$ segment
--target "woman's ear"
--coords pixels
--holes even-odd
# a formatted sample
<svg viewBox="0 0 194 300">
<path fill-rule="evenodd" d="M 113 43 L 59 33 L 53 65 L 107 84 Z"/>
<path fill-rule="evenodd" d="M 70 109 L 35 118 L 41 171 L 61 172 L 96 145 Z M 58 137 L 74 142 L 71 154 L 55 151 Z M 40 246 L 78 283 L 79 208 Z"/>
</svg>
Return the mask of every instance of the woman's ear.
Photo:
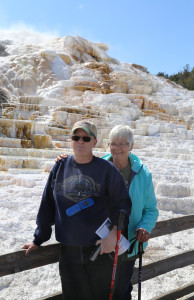
<svg viewBox="0 0 194 300">
<path fill-rule="evenodd" d="M 132 151 L 134 143 L 133 145 L 133 142 L 129 151 Z"/>
</svg>

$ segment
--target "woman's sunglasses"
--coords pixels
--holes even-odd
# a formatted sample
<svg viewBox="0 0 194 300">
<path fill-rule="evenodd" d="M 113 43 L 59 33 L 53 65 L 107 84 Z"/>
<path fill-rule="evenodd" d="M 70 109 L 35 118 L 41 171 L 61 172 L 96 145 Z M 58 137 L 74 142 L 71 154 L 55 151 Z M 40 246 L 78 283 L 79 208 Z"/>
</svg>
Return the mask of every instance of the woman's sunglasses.
<svg viewBox="0 0 194 300">
<path fill-rule="evenodd" d="M 80 140 L 81 139 L 85 142 L 90 142 L 91 140 L 92 139 L 88 136 L 84 136 L 82 137 L 74 135 L 74 136 L 71 137 L 72 141 L 75 141 L 76 142 Z"/>
</svg>

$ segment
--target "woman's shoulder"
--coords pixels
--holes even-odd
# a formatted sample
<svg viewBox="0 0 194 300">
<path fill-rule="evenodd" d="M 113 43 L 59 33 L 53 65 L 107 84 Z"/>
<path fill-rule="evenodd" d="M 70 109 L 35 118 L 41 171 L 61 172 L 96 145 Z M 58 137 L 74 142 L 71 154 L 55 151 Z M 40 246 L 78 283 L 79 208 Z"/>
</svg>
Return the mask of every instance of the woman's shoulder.
<svg viewBox="0 0 194 300">
<path fill-rule="evenodd" d="M 101 158 L 105 160 L 110 160 L 112 156 L 111 155 L 110 153 L 107 154 L 102 156 Z"/>
<path fill-rule="evenodd" d="M 148 168 L 139 157 L 134 154 L 131 153 L 130 155 L 130 159 L 132 167 L 133 170 L 138 173 L 144 174 L 146 176 L 150 175 L 151 173 Z"/>
</svg>

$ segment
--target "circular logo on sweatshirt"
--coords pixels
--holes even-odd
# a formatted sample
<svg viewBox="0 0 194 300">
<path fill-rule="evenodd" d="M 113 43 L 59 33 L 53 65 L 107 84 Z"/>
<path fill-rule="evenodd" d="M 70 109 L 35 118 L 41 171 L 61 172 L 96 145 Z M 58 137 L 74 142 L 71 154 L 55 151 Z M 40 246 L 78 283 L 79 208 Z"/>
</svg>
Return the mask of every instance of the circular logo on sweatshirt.
<svg viewBox="0 0 194 300">
<path fill-rule="evenodd" d="M 96 183 L 95 182 L 91 177 L 83 175 L 79 176 L 72 176 L 66 179 L 61 183 L 57 183 L 56 188 L 56 190 L 57 194 L 61 194 L 62 195 L 66 198 L 76 203 L 82 200 L 87 198 L 97 196 L 95 197 L 100 196 L 100 192 L 101 188 L 100 184 Z"/>
</svg>

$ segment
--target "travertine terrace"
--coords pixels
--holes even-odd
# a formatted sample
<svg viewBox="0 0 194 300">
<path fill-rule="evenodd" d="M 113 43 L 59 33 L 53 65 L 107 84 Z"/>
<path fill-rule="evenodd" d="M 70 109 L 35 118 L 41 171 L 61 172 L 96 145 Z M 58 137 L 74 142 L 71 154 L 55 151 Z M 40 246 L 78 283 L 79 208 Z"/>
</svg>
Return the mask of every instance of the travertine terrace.
<svg viewBox="0 0 194 300">
<path fill-rule="evenodd" d="M 61 153 L 71 153 L 70 133 L 72 124 L 76 121 L 83 119 L 90 119 L 98 126 L 98 143 L 94 154 L 100 156 L 108 151 L 108 137 L 110 129 L 117 124 L 129 124 L 133 130 L 135 135 L 135 143 L 133 153 L 139 156 L 152 172 L 154 184 L 160 211 L 160 218 L 164 218 L 165 213 L 170 217 L 174 214 L 189 214 L 194 213 L 194 116 L 194 91 L 189 91 L 165 79 L 149 74 L 146 68 L 134 63 L 121 63 L 117 59 L 109 57 L 107 45 L 88 41 L 78 36 L 74 37 L 70 36 L 55 38 L 44 37 L 27 32 L 22 32 L 0 40 L 1 47 L 0 58 L 0 159 L 1 215 L 2 221 L 0 226 L 1 254 L 16 250 L 27 239 L 31 239 L 35 225 L 35 218 L 46 179 L 57 155 Z M 11 282 L 15 287 L 13 278 L 3 283 L 6 288 Z M 20 290 L 17 295 L 21 299 L 29 299 L 24 296 Z M 34 276 L 34 283 L 39 278 L 36 272 Z M 9 235 L 6 234 L 8 223 Z M 7 224 L 7 215 L 9 219 Z"/>
<path fill-rule="evenodd" d="M 194 138 L 193 120 L 194 116 L 194 92 L 190 92 L 164 79 L 159 78 L 148 73 L 145 67 L 134 64 L 121 63 L 107 55 L 108 45 L 90 42 L 78 36 L 74 37 L 55 38 L 44 43 L 29 44 L 27 32 L 22 42 L 18 39 L 0 41 L 4 48 L 1 58 L 0 73 L 1 101 L 0 136 L 0 170 L 9 172 L 10 169 L 17 168 L 19 174 L 19 169 L 24 168 L 33 169 L 50 170 L 56 156 L 61 152 L 70 153 L 70 130 L 73 123 L 83 118 L 93 120 L 98 127 L 99 134 L 96 155 L 102 155 L 107 149 L 107 139 L 110 128 L 116 124 L 122 123 L 129 124 L 134 131 L 135 135 L 134 153 L 138 154 L 150 166 L 154 179 L 160 208 L 187 212 L 188 205 L 184 208 L 185 201 L 189 204 L 193 195 L 192 173 Z M 173 198 L 180 198 L 180 208 L 173 208 Z M 161 166 L 158 162 L 164 160 Z M 171 202 L 165 202 L 171 198 Z"/>
</svg>

